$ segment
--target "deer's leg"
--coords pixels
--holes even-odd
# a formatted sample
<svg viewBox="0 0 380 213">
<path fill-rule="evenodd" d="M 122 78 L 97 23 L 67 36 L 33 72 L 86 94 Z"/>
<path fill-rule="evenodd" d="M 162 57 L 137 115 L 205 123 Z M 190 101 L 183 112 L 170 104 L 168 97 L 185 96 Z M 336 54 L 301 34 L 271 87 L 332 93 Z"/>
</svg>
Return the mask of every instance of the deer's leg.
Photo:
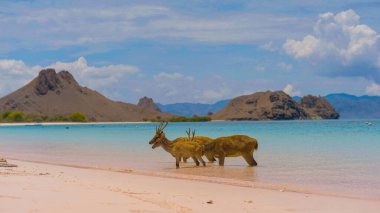
<svg viewBox="0 0 380 213">
<path fill-rule="evenodd" d="M 206 166 L 206 164 L 202 157 L 203 156 L 199 156 L 199 161 L 203 164 L 201 165 Z"/>
<path fill-rule="evenodd" d="M 176 157 L 176 169 L 179 169 L 179 164 L 181 157 Z"/>
<path fill-rule="evenodd" d="M 200 163 L 199 163 L 198 159 L 194 156 L 192 156 L 192 158 L 196 164 L 196 166 L 199 166 Z"/>
<path fill-rule="evenodd" d="M 187 163 L 187 159 L 189 158 L 183 157 L 182 156 L 182 161 L 185 163 Z"/>
<path fill-rule="evenodd" d="M 249 165 L 250 166 L 257 166 L 257 163 L 254 159 L 252 154 L 248 153 L 247 154 L 243 154 L 242 156 Z"/>
<path fill-rule="evenodd" d="M 219 157 L 219 166 L 224 166 L 225 155 L 224 152 L 220 152 Z"/>
</svg>

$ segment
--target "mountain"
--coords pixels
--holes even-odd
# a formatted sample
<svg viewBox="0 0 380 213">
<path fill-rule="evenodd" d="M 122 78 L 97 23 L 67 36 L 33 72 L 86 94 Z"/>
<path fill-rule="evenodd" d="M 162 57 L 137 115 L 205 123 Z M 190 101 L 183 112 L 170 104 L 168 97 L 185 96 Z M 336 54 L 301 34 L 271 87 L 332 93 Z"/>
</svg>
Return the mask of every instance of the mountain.
<svg viewBox="0 0 380 213">
<path fill-rule="evenodd" d="M 155 113 L 161 112 L 161 111 L 158 107 L 154 102 L 153 99 L 145 96 L 144 97 L 140 99 L 137 105 L 139 107 L 145 110 L 146 112 Z"/>
<path fill-rule="evenodd" d="M 127 103 L 112 101 L 96 91 L 80 86 L 71 74 L 67 71 L 62 71 L 58 73 L 53 69 L 45 69 L 40 72 L 38 76 L 25 86 L 14 92 L 0 99 L 0 113 L 7 111 L 20 111 L 26 114 L 41 115 L 47 115 L 51 118 L 59 115 L 68 116 L 74 112 L 80 112 L 86 115 L 89 121 L 137 121 L 155 119 L 159 117 L 164 119 L 174 117 L 174 114 L 189 116 L 197 115 L 202 116 L 207 115 L 211 112 L 216 114 L 211 117 L 217 119 L 226 118 L 230 118 L 239 120 L 244 119 L 303 119 L 307 118 L 320 119 L 337 118 L 337 111 L 342 119 L 356 118 L 380 118 L 380 97 L 376 96 L 355 96 L 343 93 L 339 94 L 331 94 L 323 97 L 305 96 L 308 98 L 294 97 L 292 101 L 287 95 L 281 92 L 272 92 L 278 100 L 272 102 L 268 92 L 260 93 L 263 97 L 257 97 L 258 103 L 242 104 L 239 112 L 236 106 L 231 107 L 227 110 L 222 109 L 232 104 L 230 99 L 217 102 L 214 104 L 204 104 L 182 103 L 162 105 L 163 104 L 155 104 L 151 98 L 145 97 L 141 98 L 137 105 Z M 241 100 L 235 98 L 233 103 Z"/>
<path fill-rule="evenodd" d="M 333 106 L 324 98 L 320 96 L 316 96 L 308 95 L 301 98 L 300 103 L 303 108 L 307 113 L 311 119 L 338 119 L 339 117 L 339 113 L 337 113 Z"/>
<path fill-rule="evenodd" d="M 307 119 L 338 119 L 339 115 L 328 101 L 322 97 L 318 97 L 309 95 L 301 98 L 300 103 L 297 102 L 291 97 L 282 91 L 268 91 L 264 92 L 259 92 L 249 95 L 240 96 L 233 99 L 221 110 L 213 115 L 212 118 L 218 120 L 284 120 Z"/>
<path fill-rule="evenodd" d="M 157 105 L 160 109 L 163 112 L 170 113 L 178 115 L 186 116 L 190 117 L 196 115 L 201 116 L 205 116 L 209 114 L 209 112 L 215 113 L 216 112 L 222 109 L 230 100 L 223 100 L 217 102 L 213 104 L 190 103 L 182 103 L 168 104 L 164 105 L 158 103 Z"/>
<path fill-rule="evenodd" d="M 240 96 L 233 99 L 221 110 L 213 115 L 212 118 L 218 120 L 283 120 L 304 119 L 308 119 L 309 116 L 300 104 L 295 101 L 288 95 L 282 91 L 271 92 L 270 90 L 265 92 L 259 92 L 249 95 Z"/>
<path fill-rule="evenodd" d="M 165 118 L 172 117 L 173 115 L 163 113 L 151 106 L 150 100 L 144 97 L 139 105 L 112 101 L 96 91 L 79 85 L 72 75 L 67 71 L 62 71 L 58 73 L 53 69 L 45 69 L 40 72 L 38 76 L 25 86 L 10 94 L 0 99 L 0 112 L 11 111 L 20 111 L 26 114 L 41 115 L 45 115 L 52 117 L 60 115 L 69 116 L 71 113 L 78 112 L 85 114 L 89 121 L 140 121 L 146 119 L 153 119 L 158 117 Z"/>
<path fill-rule="evenodd" d="M 331 94 L 324 97 L 334 106 L 334 107 L 340 114 L 342 118 L 346 119 L 361 118 L 380 118 L 380 96 L 356 96 L 343 93 L 338 94 Z"/>
<path fill-rule="evenodd" d="M 330 94 L 322 98 L 326 99 L 340 116 L 339 118 L 345 119 L 364 118 L 380 118 L 380 96 L 356 96 L 343 93 L 337 94 Z M 164 112 L 187 116 L 198 115 L 207 115 L 208 112 L 216 113 L 217 112 L 227 105 L 230 100 L 223 100 L 225 101 L 220 101 L 214 104 L 204 104 L 182 103 L 163 105 L 158 104 L 159 108 Z M 295 96 L 291 98 L 300 104 L 303 97 Z"/>
</svg>

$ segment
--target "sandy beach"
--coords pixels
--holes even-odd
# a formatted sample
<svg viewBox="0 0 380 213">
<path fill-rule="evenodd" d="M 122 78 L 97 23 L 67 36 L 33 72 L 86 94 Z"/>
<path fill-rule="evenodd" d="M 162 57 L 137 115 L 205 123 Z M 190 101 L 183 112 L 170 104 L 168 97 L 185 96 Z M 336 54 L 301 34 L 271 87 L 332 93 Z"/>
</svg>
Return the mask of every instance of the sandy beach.
<svg viewBox="0 0 380 213">
<path fill-rule="evenodd" d="M 143 121 L 137 121 L 135 122 L 131 121 L 128 121 L 124 122 L 42 122 L 38 123 L 34 122 L 18 122 L 8 123 L 4 122 L 0 123 L 0 126 L 4 126 L 5 127 L 10 126 L 8 127 L 15 126 L 27 126 L 42 125 L 46 126 L 57 125 L 95 125 L 117 124 L 136 124 L 147 123 L 151 123 L 153 122 Z"/>
<path fill-rule="evenodd" d="M 181 178 L 158 176 L 151 173 L 144 174 L 132 171 L 119 172 L 62 166 L 14 160 L 8 161 L 19 166 L 15 168 L 0 168 L 0 212 L 144 212 L 325 212 L 380 212 L 380 202 L 376 201 L 315 194 L 291 192 L 280 190 L 273 190 L 235 184 L 225 184 L 213 181 L 212 177 L 206 180 L 196 180 L 190 176 L 187 180 L 183 174 Z"/>
</svg>

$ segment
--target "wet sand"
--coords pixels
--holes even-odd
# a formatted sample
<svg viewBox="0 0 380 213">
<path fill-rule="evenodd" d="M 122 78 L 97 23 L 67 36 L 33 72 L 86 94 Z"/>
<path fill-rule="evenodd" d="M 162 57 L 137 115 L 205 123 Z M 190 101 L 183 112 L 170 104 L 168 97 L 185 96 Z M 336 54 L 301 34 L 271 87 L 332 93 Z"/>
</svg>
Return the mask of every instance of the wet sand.
<svg viewBox="0 0 380 213">
<path fill-rule="evenodd" d="M 254 185 L 234 180 L 226 180 L 182 174 L 171 174 L 167 176 L 161 173 L 125 170 L 120 172 L 71 167 L 12 160 L 8 163 L 18 164 L 17 168 L 0 168 L 0 212 L 270 212 L 380 212 L 380 201 L 375 201 L 309 193 L 291 192 L 284 190 L 259 188 Z"/>
</svg>

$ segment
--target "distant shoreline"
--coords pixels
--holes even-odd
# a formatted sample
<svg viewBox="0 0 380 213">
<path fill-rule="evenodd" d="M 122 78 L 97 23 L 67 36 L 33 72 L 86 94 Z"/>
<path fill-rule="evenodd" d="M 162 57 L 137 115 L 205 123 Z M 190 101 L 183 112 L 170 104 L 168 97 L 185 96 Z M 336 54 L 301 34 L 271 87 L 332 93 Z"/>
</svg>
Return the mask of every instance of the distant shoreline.
<svg viewBox="0 0 380 213">
<path fill-rule="evenodd" d="M 39 123 L 33 122 L 11 123 L 1 123 L 0 121 L 0 127 L 3 126 L 37 126 L 41 125 L 45 126 L 62 125 L 97 125 L 118 124 L 144 124 L 155 123 L 159 123 L 159 121 L 153 122 L 155 121 L 124 121 L 122 122 L 45 122 Z M 213 120 L 205 122 L 200 122 L 202 123 L 215 122 L 215 123 L 220 122 L 265 122 L 271 121 L 275 122 L 288 121 L 330 121 L 335 120 L 333 119 L 320 119 L 316 120 L 310 119 L 306 119 L 308 120 Z M 336 120 L 360 120 L 364 121 L 373 120 L 380 120 L 377 118 L 358 118 L 354 119 L 335 119 Z M 197 122 L 168 122 L 171 123 L 199 123 Z"/>
<path fill-rule="evenodd" d="M 30 122 L 10 123 L 1 123 L 0 121 L 0 126 L 36 126 L 43 125 L 47 126 L 52 125 L 100 125 L 105 124 L 103 125 L 112 124 L 140 124 L 155 123 L 159 123 L 159 121 L 123 121 L 121 122 L 40 122 L 42 123 L 34 122 Z M 207 121 L 208 122 L 226 122 L 230 120 L 210 120 L 212 121 Z M 193 122 L 183 122 L 186 123 L 195 123 Z M 168 121 L 171 123 L 179 123 L 177 122 L 172 122 Z M 202 123 L 205 122 L 207 122 L 205 121 L 202 121 Z"/>
<path fill-rule="evenodd" d="M 133 124 L 150 123 L 154 123 L 156 122 L 144 121 L 138 121 L 134 122 L 47 122 L 39 123 L 33 122 L 25 123 L 27 122 L 19 123 L 0 123 L 0 126 L 37 126 L 42 125 L 46 126 L 53 125 L 84 125 L 88 124 L 91 125 L 98 124 L 96 125 L 109 124 Z"/>
</svg>

